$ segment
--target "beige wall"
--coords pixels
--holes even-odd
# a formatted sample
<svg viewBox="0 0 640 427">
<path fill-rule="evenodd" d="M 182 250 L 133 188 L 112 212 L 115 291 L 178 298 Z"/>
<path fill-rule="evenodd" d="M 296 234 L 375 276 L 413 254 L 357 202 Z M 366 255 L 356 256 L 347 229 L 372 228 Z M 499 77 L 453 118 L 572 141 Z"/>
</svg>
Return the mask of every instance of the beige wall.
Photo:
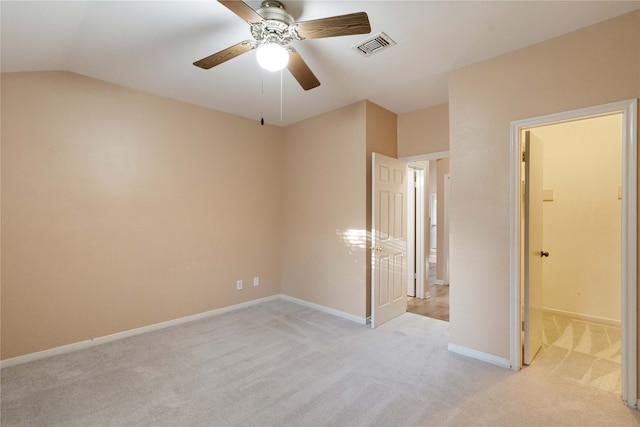
<svg viewBox="0 0 640 427">
<path fill-rule="evenodd" d="M 399 157 L 403 157 L 448 151 L 449 149 L 449 103 L 444 103 L 413 112 L 399 114 L 397 121 L 397 149 Z"/>
<path fill-rule="evenodd" d="M 165 321 L 275 294 L 283 293 L 364 318 L 369 315 L 369 261 L 367 238 L 370 220 L 369 184 L 371 151 L 396 156 L 396 115 L 366 100 L 283 129 L 128 89 L 66 72 L 2 74 L 2 278 L 2 358 L 5 359 Z M 260 287 L 251 286 L 253 276 L 260 276 Z M 244 290 L 235 290 L 237 279 L 244 280 Z"/>
<path fill-rule="evenodd" d="M 551 254 L 543 262 L 543 307 L 550 310 L 577 314 L 617 321 L 621 321 L 621 201 L 618 197 L 618 188 L 621 184 L 621 162 L 622 114 L 608 116 L 536 128 L 530 131 L 542 141 L 544 149 L 543 168 L 543 183 L 546 190 L 553 192 L 553 200 L 544 201 L 543 212 L 543 249 Z"/>
<path fill-rule="evenodd" d="M 226 114 L 138 92 L 66 72 L 2 74 L 2 356 L 9 358 L 280 293 L 280 249 L 283 130 Z M 236 279 L 244 279 L 244 290 L 235 291 Z M 260 287 L 250 286 L 253 276 L 260 276 Z"/>
<path fill-rule="evenodd" d="M 370 312 L 370 259 L 367 237 L 370 226 L 370 158 L 373 151 L 396 157 L 396 115 L 368 101 L 365 101 L 288 126 L 285 131 L 285 186 L 282 277 L 282 292 L 291 296 L 345 312 L 364 319 Z"/>
<path fill-rule="evenodd" d="M 358 316 L 365 317 L 366 283 L 366 177 L 366 102 L 361 102 L 288 126 L 285 130 L 285 152 L 283 168 L 285 172 L 282 253 L 282 293 Z"/>
<path fill-rule="evenodd" d="M 511 121 L 633 98 L 640 97 L 640 12 L 634 12 L 494 59 L 467 67 L 452 74 L 449 87 L 450 103 L 451 236 L 451 301 L 450 342 L 509 360 L 509 134 Z"/>
</svg>

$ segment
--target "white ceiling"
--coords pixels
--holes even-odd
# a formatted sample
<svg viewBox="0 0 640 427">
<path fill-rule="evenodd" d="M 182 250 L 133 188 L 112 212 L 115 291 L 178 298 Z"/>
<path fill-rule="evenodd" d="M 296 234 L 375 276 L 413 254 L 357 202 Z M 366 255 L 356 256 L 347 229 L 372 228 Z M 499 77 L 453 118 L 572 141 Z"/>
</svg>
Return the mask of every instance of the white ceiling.
<svg viewBox="0 0 640 427">
<path fill-rule="evenodd" d="M 365 35 L 298 41 L 292 43 L 322 83 L 320 87 L 305 92 L 285 69 L 282 75 L 282 121 L 281 112 L 280 72 L 272 73 L 260 70 L 253 51 L 205 71 L 191 64 L 197 60 L 251 37 L 248 25 L 215 0 L 183 1 L 2 1 L 0 5 L 1 21 L 1 68 L 3 72 L 51 70 L 66 70 L 117 84 L 258 120 L 263 116 L 268 124 L 285 125 L 366 99 L 396 113 L 412 111 L 448 101 L 448 73 L 458 68 L 560 35 L 591 24 L 640 8 L 640 1 L 346 1 L 282 1 L 297 22 L 361 11 L 368 12 L 373 34 L 384 31 L 398 44 L 366 59 L 350 48 L 369 37 Z M 260 8 L 260 1 L 246 1 L 254 9 Z"/>
</svg>

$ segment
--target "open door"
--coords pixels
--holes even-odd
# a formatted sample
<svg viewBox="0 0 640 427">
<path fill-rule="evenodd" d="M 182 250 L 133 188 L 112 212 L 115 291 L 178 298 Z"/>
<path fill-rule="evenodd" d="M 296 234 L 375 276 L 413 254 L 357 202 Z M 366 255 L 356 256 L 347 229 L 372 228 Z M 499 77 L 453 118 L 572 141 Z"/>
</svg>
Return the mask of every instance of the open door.
<svg viewBox="0 0 640 427">
<path fill-rule="evenodd" d="M 523 328 L 524 332 L 523 349 L 523 364 L 530 365 L 542 345 L 542 330 L 543 326 L 542 313 L 542 256 L 549 256 L 543 249 L 542 233 L 543 203 L 543 150 L 542 141 L 536 139 L 529 131 L 525 131 L 525 152 L 523 157 L 525 164 L 524 225 L 524 311 Z"/>
<path fill-rule="evenodd" d="M 372 303 L 371 316 L 371 323 L 374 328 L 406 312 L 407 306 L 406 292 L 407 288 L 407 216 L 406 207 L 407 203 L 406 164 L 399 160 L 373 153 L 372 158 L 372 228 L 371 232 L 372 240 L 371 255 L 372 259 L 371 286 Z"/>
</svg>

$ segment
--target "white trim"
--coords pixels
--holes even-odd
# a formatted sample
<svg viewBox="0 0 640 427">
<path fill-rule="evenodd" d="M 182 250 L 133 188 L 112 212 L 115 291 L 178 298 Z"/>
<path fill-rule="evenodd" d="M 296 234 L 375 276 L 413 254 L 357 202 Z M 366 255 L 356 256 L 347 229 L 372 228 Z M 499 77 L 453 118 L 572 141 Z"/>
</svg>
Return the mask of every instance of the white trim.
<svg viewBox="0 0 640 427">
<path fill-rule="evenodd" d="M 521 369 L 522 357 L 520 299 L 520 204 L 521 196 L 520 173 L 521 163 L 520 134 L 522 130 L 551 124 L 619 113 L 623 114 L 622 179 L 622 315 L 622 397 L 628 406 L 635 407 L 637 403 L 637 280 L 636 274 L 637 268 L 637 98 L 624 101 L 511 122 L 510 137 L 510 258 L 510 362 L 513 370 Z"/>
<path fill-rule="evenodd" d="M 637 292 L 637 136 L 637 98 L 622 105 L 623 116 L 622 179 L 622 291 L 622 398 L 629 406 L 637 405 Z"/>
<path fill-rule="evenodd" d="M 416 196 L 415 200 L 416 214 L 416 226 L 414 231 L 416 238 L 416 250 L 415 254 L 417 262 L 416 275 L 416 296 L 419 298 L 427 298 L 428 289 L 425 285 L 426 280 L 424 271 L 428 270 L 428 263 L 425 262 L 425 239 L 428 239 L 425 230 L 425 225 L 427 216 L 425 207 L 426 191 L 426 184 L 428 167 L 415 166 L 416 176 Z"/>
<path fill-rule="evenodd" d="M 368 324 L 368 318 L 358 316 L 338 310 L 328 307 L 297 298 L 282 294 L 279 295 L 281 299 L 302 305 L 329 314 L 364 325 Z"/>
<path fill-rule="evenodd" d="M 412 297 L 418 296 L 416 266 L 416 247 L 417 243 L 416 228 L 415 224 L 417 220 L 416 209 L 416 199 L 415 195 L 416 183 L 416 171 L 410 164 L 407 170 L 407 256 L 407 296 Z"/>
<path fill-rule="evenodd" d="M 542 311 L 545 313 L 567 317 L 577 320 L 582 321 L 596 323 L 603 325 L 618 327 L 621 327 L 621 321 L 619 320 L 577 313 L 561 310 L 551 308 L 543 307 Z"/>
<path fill-rule="evenodd" d="M 440 286 L 444 285 L 444 280 L 442 279 L 436 279 L 434 282 L 435 285 L 440 285 Z"/>
<path fill-rule="evenodd" d="M 520 134 L 522 126 L 512 121 L 510 129 L 510 165 L 509 191 L 510 207 L 510 245 L 509 249 L 510 257 L 509 279 L 510 289 L 509 306 L 510 310 L 510 365 L 512 369 L 517 371 L 521 369 L 522 354 L 521 331 L 521 321 L 520 268 L 520 244 L 521 194 L 522 190 L 520 173 L 521 167 L 521 161 Z"/>
<path fill-rule="evenodd" d="M 400 157 L 399 159 L 404 161 L 408 163 L 413 162 L 417 162 L 431 160 L 436 160 L 449 157 L 449 151 L 438 152 L 418 155 Z"/>
<path fill-rule="evenodd" d="M 450 222 L 449 217 L 450 213 L 450 174 L 448 173 L 443 175 L 443 190 L 444 195 L 443 206 L 443 216 L 444 220 L 443 229 L 443 246 L 442 250 L 443 274 L 442 284 L 450 285 L 450 279 Z"/>
<path fill-rule="evenodd" d="M 511 368 L 510 360 L 476 350 L 465 347 L 456 344 L 448 343 L 448 350 L 455 353 L 468 357 L 472 358 L 504 368 Z"/>
<path fill-rule="evenodd" d="M 0 361 L 0 369 L 72 352 L 130 337 L 166 328 L 206 318 L 270 301 L 283 298 L 281 295 L 274 295 L 208 311 L 200 313 L 149 325 L 112 334 L 57 347 Z"/>
<path fill-rule="evenodd" d="M 425 201 L 426 179 L 428 171 L 428 165 L 416 163 L 409 163 L 407 175 L 408 177 L 412 175 L 414 179 L 413 183 L 409 183 L 407 198 L 408 202 L 407 229 L 407 257 L 408 279 L 415 273 L 415 284 L 414 295 L 406 294 L 422 299 L 430 297 L 428 290 L 425 286 L 426 279 L 424 274 L 428 269 L 428 265 L 425 261 L 425 225 L 426 221 L 425 208 Z M 409 282 L 408 280 L 407 290 L 409 287 Z M 413 186 L 415 182 L 415 189 Z"/>
</svg>

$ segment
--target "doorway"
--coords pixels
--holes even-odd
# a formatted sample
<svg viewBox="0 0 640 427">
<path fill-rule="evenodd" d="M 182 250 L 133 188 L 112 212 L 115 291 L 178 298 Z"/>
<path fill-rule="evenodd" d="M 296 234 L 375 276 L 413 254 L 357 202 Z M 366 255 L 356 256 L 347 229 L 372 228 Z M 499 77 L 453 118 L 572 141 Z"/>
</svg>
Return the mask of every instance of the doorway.
<svg viewBox="0 0 640 427">
<path fill-rule="evenodd" d="M 448 222 L 445 215 L 446 204 L 445 185 L 448 181 L 444 176 L 448 177 L 448 151 L 434 154 L 402 159 L 408 162 L 409 168 L 408 176 L 415 176 L 415 184 L 410 184 L 408 210 L 410 214 L 415 211 L 415 217 L 408 217 L 408 224 L 411 230 L 408 234 L 409 242 L 409 263 L 413 263 L 408 272 L 409 282 L 407 305 L 407 311 L 413 313 L 445 321 L 449 321 L 449 280 L 444 277 L 445 267 L 448 263 L 448 240 L 445 236 L 448 230 Z M 415 245 L 414 258 L 411 254 L 411 248 Z M 416 284 L 411 283 L 411 277 L 416 277 Z"/>
<path fill-rule="evenodd" d="M 530 152 L 540 151 L 539 165 L 527 164 L 524 169 L 539 169 L 541 181 L 538 205 L 541 214 L 539 228 L 541 241 L 536 249 L 544 256 L 535 255 L 541 266 L 539 281 L 540 301 L 540 337 L 528 356 L 528 345 L 537 340 L 524 338 L 523 364 L 532 364 L 566 378 L 607 391 L 620 393 L 621 362 L 620 357 L 621 280 L 621 199 L 620 195 L 622 114 L 614 114 L 532 128 L 529 137 Z M 524 292 L 524 308 L 533 311 L 526 301 L 528 293 Z M 524 246 L 535 239 L 523 238 Z M 525 198 L 529 187 L 525 175 Z M 525 205 L 523 212 L 526 219 L 528 210 Z M 531 155 L 528 160 L 532 162 L 536 155 Z"/>
<path fill-rule="evenodd" d="M 537 307 L 543 312 L 538 321 L 543 321 L 546 306 L 547 319 L 558 324 L 556 315 L 578 315 L 581 327 L 589 325 L 588 321 L 603 320 L 614 323 L 619 316 L 621 327 L 621 393 L 624 401 L 630 406 L 636 407 L 637 364 L 636 359 L 637 326 L 636 239 L 637 198 L 636 175 L 636 141 L 637 100 L 612 104 L 520 121 L 512 123 L 511 190 L 511 304 L 511 363 L 513 370 L 521 369 L 523 362 L 523 347 L 536 341 L 530 336 L 536 328 L 534 317 L 530 317 Z M 585 288 L 583 283 L 593 278 L 583 278 L 575 287 L 567 286 L 573 276 L 580 276 L 581 271 L 563 272 L 554 271 L 557 276 L 564 274 L 563 285 L 556 288 L 547 288 L 543 283 L 526 283 L 530 273 L 524 271 L 525 259 L 534 259 L 537 264 L 547 252 L 550 260 L 554 257 L 553 252 L 545 247 L 535 248 L 524 246 L 523 219 L 531 208 L 524 212 L 523 199 L 527 191 L 521 184 L 524 173 L 521 156 L 525 129 L 543 134 L 553 126 L 573 122 L 619 116 L 622 125 L 621 133 L 618 137 L 622 174 L 621 184 L 613 186 L 609 181 L 609 198 L 620 195 L 620 199 L 609 205 L 619 204 L 618 218 L 622 218 L 616 233 L 621 242 L 621 255 L 615 280 L 622 285 L 612 290 Z M 597 254 L 601 246 L 611 246 L 611 242 L 592 243 L 593 234 L 575 234 L 565 239 L 564 245 L 556 243 L 557 258 L 563 258 L 551 270 L 564 269 L 572 263 L 573 254 L 567 254 L 567 247 L 573 246 L 575 253 L 584 248 Z M 596 190 L 593 183 L 587 186 L 585 182 L 569 191 L 555 193 L 553 188 L 543 188 L 541 205 L 552 210 L 560 206 L 560 200 L 569 200 L 578 193 L 592 193 Z M 545 289 L 551 298 L 542 299 L 542 307 L 533 306 L 526 298 L 529 294 L 536 294 L 536 286 L 542 286 L 543 296 Z M 583 206 L 582 216 L 586 217 L 602 211 L 602 203 L 589 202 L 588 206 Z M 581 161 L 580 152 L 573 152 L 573 168 Z M 578 217 L 572 223 L 561 225 L 565 230 L 580 222 Z M 608 255 L 600 253 L 603 262 L 614 263 Z M 611 237 L 611 230 L 604 230 L 603 235 Z M 531 357 L 537 352 L 537 348 L 530 348 Z M 565 167 L 564 176 L 572 170 Z M 561 223 L 563 219 L 556 216 L 555 221 Z M 597 225 L 607 227 L 610 222 Z M 525 332 L 520 334 L 522 324 Z M 582 270 L 588 270 L 584 265 L 584 258 Z M 543 276 L 548 282 L 550 276 Z M 558 227 L 558 223 L 548 227 Z M 605 331 L 599 326 L 599 332 Z"/>
</svg>

